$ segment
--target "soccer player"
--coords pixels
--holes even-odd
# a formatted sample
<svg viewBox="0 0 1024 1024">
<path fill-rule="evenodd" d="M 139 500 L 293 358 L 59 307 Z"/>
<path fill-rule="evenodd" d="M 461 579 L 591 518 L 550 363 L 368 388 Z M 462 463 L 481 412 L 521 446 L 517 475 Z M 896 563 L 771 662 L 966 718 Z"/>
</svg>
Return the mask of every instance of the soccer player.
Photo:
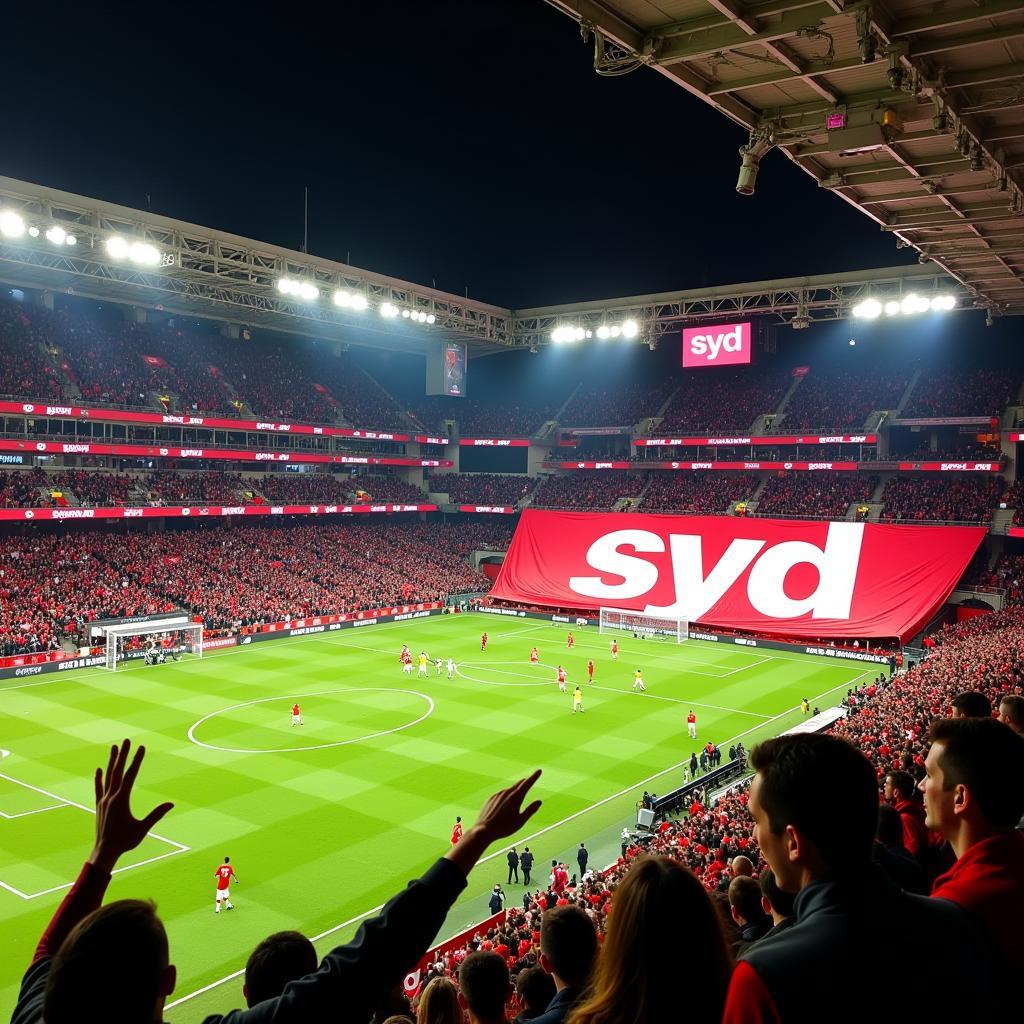
<svg viewBox="0 0 1024 1024">
<path fill-rule="evenodd" d="M 481 650 L 483 653 L 486 649 L 489 637 L 487 632 L 484 632 L 481 637 Z"/>
<path fill-rule="evenodd" d="M 435 658 L 434 663 L 436 671 L 436 676 L 440 677 L 442 670 L 442 658 Z"/>
<path fill-rule="evenodd" d="M 642 678 L 641 670 L 638 667 L 635 673 L 634 682 L 632 686 L 633 690 L 645 691 L 645 687 Z"/>
<path fill-rule="evenodd" d="M 801 701 L 801 710 L 803 715 L 806 716 L 810 711 L 810 705 L 808 700 L 805 696 Z"/>
<path fill-rule="evenodd" d="M 557 681 L 560 692 L 566 692 L 566 673 L 563 667 L 560 664 L 557 668 Z"/>
<path fill-rule="evenodd" d="M 403 674 L 411 674 L 413 665 L 411 656 L 406 651 L 402 657 Z"/>
<path fill-rule="evenodd" d="M 294 728 L 295 725 L 303 726 L 300 707 L 298 703 L 294 703 L 292 708 L 291 715 L 291 724 Z"/>
<path fill-rule="evenodd" d="M 583 695 L 581 687 L 578 684 L 575 688 L 573 695 L 573 706 L 572 710 L 574 714 L 578 711 L 582 714 L 584 712 L 583 701 Z"/>
<path fill-rule="evenodd" d="M 619 648 L 616 640 L 613 640 L 610 645 L 611 654 L 613 661 L 618 659 Z"/>
<path fill-rule="evenodd" d="M 455 824 L 453 828 L 451 839 L 451 844 L 454 846 L 459 842 L 463 834 L 463 827 L 461 823 L 461 817 L 457 816 Z"/>
<path fill-rule="evenodd" d="M 687 716 L 687 722 L 688 734 L 691 739 L 695 739 L 697 735 L 696 716 L 694 712 L 690 709 Z"/>
<path fill-rule="evenodd" d="M 539 653 L 537 647 L 532 647 L 529 657 L 530 664 L 537 664 L 539 661 Z"/>
<path fill-rule="evenodd" d="M 428 660 L 426 653 L 421 651 L 420 655 L 418 657 L 419 666 L 417 675 L 420 677 L 426 677 Z"/>
<path fill-rule="evenodd" d="M 573 635 L 571 631 L 567 634 L 567 648 L 571 651 L 575 643 Z"/>
<path fill-rule="evenodd" d="M 450 656 L 447 660 L 447 676 L 448 680 L 452 680 L 454 675 L 455 669 L 455 664 L 452 658 Z"/>
<path fill-rule="evenodd" d="M 411 658 L 411 655 L 407 644 L 403 644 L 400 654 L 400 661 L 404 662 L 406 659 Z"/>
<path fill-rule="evenodd" d="M 594 663 L 592 659 L 589 659 L 587 664 L 588 680 L 591 684 L 593 681 L 594 667 Z"/>
<path fill-rule="evenodd" d="M 239 880 L 233 868 L 230 864 L 230 858 L 226 856 L 223 864 L 216 869 L 215 876 L 217 883 L 215 902 L 215 913 L 219 914 L 221 910 L 221 902 L 225 903 L 227 911 L 234 908 L 229 895 L 229 887 L 232 879 L 238 884 Z"/>
</svg>

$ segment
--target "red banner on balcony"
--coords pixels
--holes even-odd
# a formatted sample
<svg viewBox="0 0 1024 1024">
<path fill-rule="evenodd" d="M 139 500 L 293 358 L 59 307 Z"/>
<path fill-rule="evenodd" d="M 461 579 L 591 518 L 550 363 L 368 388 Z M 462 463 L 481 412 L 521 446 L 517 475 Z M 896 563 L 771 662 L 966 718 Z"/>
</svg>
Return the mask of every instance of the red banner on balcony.
<svg viewBox="0 0 1024 1024">
<path fill-rule="evenodd" d="M 405 512 L 435 512 L 439 507 L 435 504 L 269 505 L 268 504 L 235 506 L 176 506 L 37 508 L 0 508 L 0 521 L 159 518 L 190 518 L 240 516 L 363 514 Z"/>
<path fill-rule="evenodd" d="M 459 506 L 459 511 L 465 513 L 483 513 L 506 514 L 514 514 L 515 508 L 511 506 L 486 506 L 463 504 Z"/>
<path fill-rule="evenodd" d="M 678 437 L 638 438 L 632 443 L 639 447 L 703 446 L 707 447 L 728 446 L 769 446 L 843 444 L 876 444 L 878 435 L 870 434 L 863 435 L 769 435 L 751 436 L 731 435 Z"/>
<path fill-rule="evenodd" d="M 973 461 L 953 462 L 934 461 L 918 462 L 901 461 L 898 465 L 899 471 L 926 471 L 935 472 L 958 471 L 972 471 L 998 473 L 1002 467 L 1000 462 L 977 462 Z"/>
<path fill-rule="evenodd" d="M 487 447 L 529 447 L 531 441 L 526 438 L 460 438 L 459 443 L 460 446 Z"/>
<path fill-rule="evenodd" d="M 492 592 L 494 598 L 533 605 L 579 608 L 614 607 L 752 633 L 767 633 L 808 639 L 897 637 L 904 641 L 913 635 L 946 600 L 987 533 L 984 527 L 892 526 L 860 523 L 738 519 L 725 517 L 679 517 L 655 514 L 546 512 L 525 510 Z"/>
<path fill-rule="evenodd" d="M 202 427 L 240 431 L 253 431 L 361 438 L 375 440 L 410 441 L 410 434 L 336 427 L 180 414 L 167 414 L 130 410 L 108 409 L 33 401 L 1 401 L 0 414 L 25 415 L 40 417 L 87 419 L 108 422 Z"/>
</svg>

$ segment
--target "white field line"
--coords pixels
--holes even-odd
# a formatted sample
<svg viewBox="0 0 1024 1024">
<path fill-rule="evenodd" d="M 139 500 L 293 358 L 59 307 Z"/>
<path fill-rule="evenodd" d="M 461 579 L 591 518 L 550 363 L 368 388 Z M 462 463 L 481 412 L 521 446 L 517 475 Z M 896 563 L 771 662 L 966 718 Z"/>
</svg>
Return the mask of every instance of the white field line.
<svg viewBox="0 0 1024 1024">
<path fill-rule="evenodd" d="M 545 834 L 601 806 L 649 784 L 667 774 L 689 765 L 689 758 L 659 771 L 566 817 L 524 837 L 515 838 L 515 845 L 528 843 Z M 222 978 L 208 984 L 165 1005 L 165 1009 L 170 1010 L 243 975 L 244 967 Z M 311 937 L 311 941 L 315 943 L 382 910 L 381 904 Z M 507 844 L 503 843 L 500 849 L 481 858 L 478 865 L 505 855 Z M 723 741 L 723 745 L 739 740 L 748 734 L 764 727 L 762 723 Z M 812 698 L 813 702 L 839 688 L 834 686 Z M 790 708 L 767 720 L 774 721 L 797 709 Z M 849 684 L 869 673 L 862 672 L 841 686 Z"/>
<path fill-rule="evenodd" d="M 111 873 L 122 873 L 166 858 L 184 852 L 190 852 L 190 847 L 150 831 L 149 836 L 174 847 L 171 851 L 116 869 Z M 41 788 L 12 777 L 4 773 L 0 773 L 0 778 L 61 802 L 56 807 L 69 806 L 77 808 L 94 815 L 96 810 Z M 24 893 L 0 881 L 1 887 L 27 900 L 70 888 L 75 883 L 69 882 L 29 894 Z M 25 815 L 2 816 L 6 818 L 21 817 Z M 54 806 L 39 810 L 53 810 Z M 39 812 L 25 812 L 30 814 Z"/>
<path fill-rule="evenodd" d="M 759 660 L 749 665 L 739 667 L 722 673 L 723 678 L 737 673 L 747 671 L 773 660 L 770 656 L 762 656 Z"/>
<path fill-rule="evenodd" d="M 770 716 L 712 704 L 700 703 L 674 697 L 670 697 L 645 691 L 638 691 L 641 697 L 683 704 L 689 707 L 697 707 L 707 709 L 711 709 L 754 717 L 770 721 L 775 716 Z M 590 689 L 601 690 L 623 694 L 631 691 L 623 687 L 622 689 L 604 686 L 597 684 L 592 684 L 584 687 L 584 694 Z"/>
<path fill-rule="evenodd" d="M 7 820 L 13 820 L 32 815 L 62 808 L 69 805 L 65 803 L 61 803 L 14 814 L 10 814 L 0 811 L 0 818 Z"/>
</svg>

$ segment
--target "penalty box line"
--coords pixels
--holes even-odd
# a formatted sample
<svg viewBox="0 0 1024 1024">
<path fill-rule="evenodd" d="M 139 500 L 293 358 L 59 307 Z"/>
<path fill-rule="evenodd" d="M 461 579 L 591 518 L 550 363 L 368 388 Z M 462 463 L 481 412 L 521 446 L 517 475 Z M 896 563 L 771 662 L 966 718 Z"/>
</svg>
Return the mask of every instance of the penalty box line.
<svg viewBox="0 0 1024 1024">
<path fill-rule="evenodd" d="M 42 788 L 25 782 L 4 773 L 0 773 L 0 778 L 60 802 L 51 806 L 17 815 L 0 814 L 4 818 L 10 820 L 67 806 L 74 807 L 95 816 L 95 809 L 66 798 Z M 186 852 L 190 852 L 191 848 L 186 845 L 153 832 L 148 832 L 147 835 L 172 847 L 170 851 L 121 867 L 115 868 L 111 874 L 118 874 Z M 73 881 L 31 893 L 26 893 L 0 880 L 0 887 L 24 899 L 29 900 L 71 888 Z"/>
</svg>

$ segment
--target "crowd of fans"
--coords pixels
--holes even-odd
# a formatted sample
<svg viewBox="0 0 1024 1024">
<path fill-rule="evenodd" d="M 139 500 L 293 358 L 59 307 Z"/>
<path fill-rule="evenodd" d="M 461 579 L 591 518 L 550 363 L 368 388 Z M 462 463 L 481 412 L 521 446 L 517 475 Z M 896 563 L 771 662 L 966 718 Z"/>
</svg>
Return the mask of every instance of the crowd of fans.
<svg viewBox="0 0 1024 1024">
<path fill-rule="evenodd" d="M 910 379 L 904 371 L 892 370 L 874 372 L 864 369 L 855 374 L 813 370 L 805 376 L 788 401 L 783 416 L 776 420 L 773 429 L 788 434 L 825 430 L 846 433 L 860 433 L 872 411 L 896 408 Z"/>
<path fill-rule="evenodd" d="M 795 515 L 844 519 L 852 503 L 869 501 L 878 483 L 878 478 L 867 473 L 814 471 L 799 473 L 782 473 L 769 477 L 759 497 L 756 509 L 758 515 Z"/>
<path fill-rule="evenodd" d="M 729 510 L 733 503 L 747 499 L 755 492 L 758 482 L 755 474 L 714 473 L 660 472 L 650 472 L 650 481 L 642 496 L 642 510 L 647 512 L 662 511 L 673 511 L 715 514 L 721 514 Z"/>
<path fill-rule="evenodd" d="M 447 493 L 451 503 L 468 503 L 478 505 L 514 506 L 528 494 L 536 480 L 523 474 L 501 474 L 479 473 L 470 474 L 436 473 L 429 478 L 427 489 L 432 492 Z"/>
<path fill-rule="evenodd" d="M 252 484 L 268 500 L 280 503 L 301 503 L 314 502 L 320 504 L 343 504 L 348 502 L 353 491 L 353 485 L 350 477 L 325 472 L 291 473 L 281 472 L 267 475 Z"/>
<path fill-rule="evenodd" d="M 27 471 L 0 471 L 0 507 L 8 508 L 31 507 L 38 506 L 43 499 L 43 490 L 47 485 L 49 477 L 41 468 Z"/>
<path fill-rule="evenodd" d="M 0 302 L 0 389 L 1 393 L 50 400 L 63 398 L 64 388 L 60 372 L 47 355 L 51 339 L 48 331 L 33 318 L 34 310 L 25 308 L 22 303 Z"/>
<path fill-rule="evenodd" d="M 887 522 L 900 521 L 976 522 L 981 523 L 989 522 L 1005 488 L 1005 483 L 1001 478 L 957 475 L 943 473 L 893 477 L 887 484 L 882 495 L 883 508 L 880 519 Z"/>
<path fill-rule="evenodd" d="M 508 543 L 500 527 L 414 523 L 317 522 L 291 526 L 246 525 L 232 528 L 205 523 L 203 529 L 155 534 L 95 533 L 76 535 L 7 536 L 0 540 L 0 635 L 9 654 L 51 649 L 65 640 L 78 644 L 85 640 L 83 624 L 91 619 L 133 615 L 183 606 L 201 617 L 211 632 L 319 614 L 335 614 L 414 601 L 437 600 L 449 593 L 488 589 L 489 581 L 465 560 L 471 544 Z"/>
<path fill-rule="evenodd" d="M 535 507 L 586 510 L 610 510 L 620 499 L 639 497 L 644 485 L 644 479 L 637 475 L 620 472 L 583 471 L 562 476 L 550 476 L 543 480 L 534 492 L 531 504 Z"/>
<path fill-rule="evenodd" d="M 663 378 L 656 382 L 619 380 L 613 383 L 607 381 L 593 382 L 584 382 L 566 405 L 559 418 L 559 422 L 569 427 L 629 427 L 656 414 L 678 385 L 678 380 L 673 378 Z"/>
<path fill-rule="evenodd" d="M 976 416 L 999 417 L 1007 406 L 1016 402 L 1022 378 L 1020 370 L 996 369 L 961 370 L 952 373 L 947 369 L 928 371 L 922 375 L 901 415 L 905 417 Z"/>
<path fill-rule="evenodd" d="M 418 398 L 411 403 L 411 411 L 425 428 L 431 431 L 446 431 L 446 422 L 453 421 L 457 424 L 458 434 L 464 437 L 532 437 L 545 422 L 555 417 L 562 401 L 546 401 L 540 397 L 509 398 L 497 395 L 483 399 L 430 396 Z"/>
<path fill-rule="evenodd" d="M 791 377 L 784 373 L 763 371 L 755 367 L 741 370 L 719 370 L 706 374 L 698 371 L 684 376 L 679 387 L 654 430 L 658 434 L 693 434 L 712 433 L 718 436 L 731 433 L 748 433 L 759 416 L 774 412 L 791 382 Z"/>
<path fill-rule="evenodd" d="M 238 474 L 195 470 L 183 472 L 163 471 L 149 474 L 136 483 L 147 504 L 168 506 L 199 504 L 232 505 L 244 504 L 246 492 L 251 492 L 252 486 Z"/>
</svg>

